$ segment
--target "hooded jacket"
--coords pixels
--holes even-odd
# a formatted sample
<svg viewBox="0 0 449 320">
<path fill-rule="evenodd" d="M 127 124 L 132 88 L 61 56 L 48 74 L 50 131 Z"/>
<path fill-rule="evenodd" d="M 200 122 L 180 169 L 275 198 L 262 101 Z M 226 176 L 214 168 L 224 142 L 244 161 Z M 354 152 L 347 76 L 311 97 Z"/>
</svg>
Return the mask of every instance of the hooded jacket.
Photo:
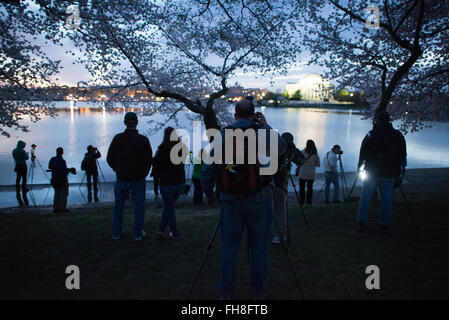
<svg viewBox="0 0 449 320">
<path fill-rule="evenodd" d="M 29 158 L 28 154 L 24 149 L 26 145 L 25 141 L 19 140 L 17 144 L 17 147 L 12 151 L 12 155 L 15 161 L 16 165 L 26 165 L 26 160 L 30 159 Z"/>
</svg>

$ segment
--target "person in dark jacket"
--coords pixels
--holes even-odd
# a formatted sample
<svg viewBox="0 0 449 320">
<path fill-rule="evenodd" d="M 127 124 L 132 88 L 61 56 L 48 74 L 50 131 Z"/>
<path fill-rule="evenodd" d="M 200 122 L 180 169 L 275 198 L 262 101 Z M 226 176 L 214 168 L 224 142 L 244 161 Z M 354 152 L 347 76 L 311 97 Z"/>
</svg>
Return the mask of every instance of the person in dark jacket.
<svg viewBox="0 0 449 320">
<path fill-rule="evenodd" d="M 381 111 L 374 118 L 373 128 L 365 137 L 361 146 L 358 167 L 360 172 L 363 164 L 366 175 L 363 185 L 362 194 L 360 200 L 357 217 L 359 230 L 363 231 L 367 228 L 366 220 L 367 222 L 368 209 L 371 198 L 377 187 L 379 186 L 382 203 L 382 208 L 380 214 L 380 224 L 382 232 L 388 232 L 391 224 L 392 204 L 395 181 L 400 176 L 401 166 L 405 167 L 406 163 L 406 145 L 404 137 L 398 130 L 395 130 L 390 122 L 390 115 L 385 111 Z"/>
<path fill-rule="evenodd" d="M 99 201 L 98 194 L 98 174 L 97 159 L 101 157 L 101 154 L 96 147 L 95 149 L 91 144 L 87 148 L 87 152 L 84 157 L 82 164 L 82 168 L 86 173 L 86 177 L 88 192 L 88 202 L 92 202 L 92 179 L 93 181 L 94 197 L 94 201 L 97 202 Z"/>
<path fill-rule="evenodd" d="M 170 231 L 169 236 L 173 239 L 178 239 L 179 235 L 176 223 L 175 208 L 175 203 L 184 189 L 186 180 L 184 167 L 186 159 L 189 154 L 187 146 L 179 139 L 175 130 L 171 127 L 167 127 L 164 131 L 163 141 L 158 148 L 154 158 L 154 164 L 152 174 L 156 183 L 159 187 L 163 203 L 163 210 L 158 230 L 158 234 L 160 238 L 164 238 L 164 233 L 168 224 Z M 181 146 L 178 156 L 184 159 L 180 163 L 175 164 L 170 154 L 172 150 L 176 145 Z"/>
<path fill-rule="evenodd" d="M 300 150 L 295 146 L 293 135 L 289 132 L 285 132 L 281 136 L 287 146 L 287 152 L 281 163 L 278 171 L 274 178 L 275 187 L 274 192 L 274 213 L 281 235 L 278 234 L 276 226 L 274 229 L 272 243 L 275 244 L 279 244 L 281 240 L 280 235 L 285 242 L 287 239 L 287 207 L 288 183 L 290 176 L 291 166 L 292 162 L 299 166 L 301 161 L 304 157 Z"/>
<path fill-rule="evenodd" d="M 70 211 L 66 208 L 67 204 L 67 199 L 69 192 L 68 174 L 71 172 L 72 174 L 76 174 L 76 168 L 67 168 L 66 162 L 63 158 L 63 148 L 59 146 L 56 150 L 56 156 L 51 158 L 49 162 L 48 168 L 50 169 L 52 174 L 51 179 L 51 184 L 54 189 L 54 213 L 60 213 Z"/>
<path fill-rule="evenodd" d="M 267 287 L 269 251 L 273 213 L 273 190 L 272 175 L 261 175 L 258 182 L 262 189 L 251 188 L 254 181 L 249 177 L 242 179 L 238 177 L 232 178 L 232 175 L 241 175 L 234 169 L 239 169 L 232 161 L 226 164 L 226 156 L 223 154 L 225 160 L 223 164 L 213 163 L 204 165 L 202 170 L 201 181 L 202 186 L 208 199 L 208 203 L 215 204 L 215 196 L 213 189 L 218 176 L 221 205 L 220 221 L 221 239 L 221 281 L 219 285 L 219 297 L 223 300 L 229 300 L 234 292 L 237 275 L 237 259 L 243 231 L 247 229 L 250 247 L 251 269 L 251 277 L 250 284 L 254 299 L 265 299 Z M 275 133 L 268 124 L 262 113 L 255 113 L 255 107 L 251 100 L 245 99 L 235 105 L 235 115 L 236 122 L 227 128 L 246 130 L 253 128 L 257 132 L 261 130 L 266 131 L 265 138 L 266 151 L 271 149 L 271 133 Z M 272 156 L 282 158 L 287 151 L 287 146 L 276 132 L 275 136 L 278 143 L 277 148 Z M 231 179 L 235 182 L 241 180 L 246 190 L 239 189 L 237 193 L 232 188 L 225 189 L 226 185 L 224 178 Z M 223 146 L 235 139 L 226 141 L 225 127 L 222 131 Z M 242 167 L 249 168 L 247 161 Z M 268 156 L 261 153 L 258 157 Z M 278 165 L 274 166 L 278 170 Z M 269 161 L 270 165 L 273 161 Z"/>
<path fill-rule="evenodd" d="M 134 218 L 133 237 L 134 241 L 140 241 L 146 235 L 143 229 L 145 216 L 144 207 L 146 184 L 145 179 L 151 169 L 152 159 L 152 150 L 148 138 L 138 133 L 136 129 L 138 122 L 137 115 L 133 112 L 125 113 L 124 122 L 127 128 L 124 132 L 116 135 L 113 139 L 110 145 L 107 156 L 107 162 L 114 171 L 116 175 L 116 181 L 114 189 L 115 201 L 113 220 L 113 234 L 112 238 L 116 240 L 120 239 L 124 232 L 123 227 L 123 212 L 125 201 L 131 192 L 131 197 L 134 203 Z"/>
<path fill-rule="evenodd" d="M 27 166 L 26 162 L 29 158 L 28 153 L 24 149 L 26 145 L 25 141 L 19 140 L 16 148 L 12 151 L 12 155 L 15 161 L 15 167 L 14 171 L 16 172 L 16 195 L 19 206 L 29 206 L 29 204 L 26 193 L 28 192 L 27 183 Z M 20 191 L 20 182 L 22 179 L 22 197 Z"/>
</svg>

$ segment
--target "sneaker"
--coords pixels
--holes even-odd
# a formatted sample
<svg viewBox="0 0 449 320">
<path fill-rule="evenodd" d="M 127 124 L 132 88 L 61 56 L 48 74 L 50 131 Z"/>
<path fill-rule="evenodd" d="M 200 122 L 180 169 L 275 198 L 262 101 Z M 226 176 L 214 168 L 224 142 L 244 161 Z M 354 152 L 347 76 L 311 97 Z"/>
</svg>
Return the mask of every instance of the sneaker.
<svg viewBox="0 0 449 320">
<path fill-rule="evenodd" d="M 119 240 L 123 234 L 118 234 L 120 235 L 113 235 L 112 238 L 114 240 Z"/>
<path fill-rule="evenodd" d="M 172 232 L 170 232 L 169 235 L 170 238 L 174 240 L 178 240 L 179 237 L 178 236 L 174 236 Z"/>
<path fill-rule="evenodd" d="M 134 239 L 132 240 L 137 241 L 141 241 L 146 235 L 145 231 L 142 230 L 142 232 L 140 236 L 138 237 L 134 237 Z"/>
<path fill-rule="evenodd" d="M 363 231 L 367 230 L 367 224 L 364 222 L 359 222 L 358 225 L 358 231 Z"/>
<path fill-rule="evenodd" d="M 114 240 L 118 240 L 123 236 L 125 232 L 124 230 L 124 226 L 122 226 L 122 232 L 118 235 L 113 235 L 112 238 Z"/>
<path fill-rule="evenodd" d="M 158 236 L 158 237 L 160 240 L 165 239 L 164 233 L 160 231 L 157 232 Z"/>
<path fill-rule="evenodd" d="M 280 237 L 278 236 L 274 236 L 272 240 L 272 243 L 275 244 L 279 244 L 280 242 Z"/>
<path fill-rule="evenodd" d="M 386 234 L 390 234 L 391 232 L 390 225 L 386 225 L 382 224 L 380 226 L 381 233 Z"/>
</svg>

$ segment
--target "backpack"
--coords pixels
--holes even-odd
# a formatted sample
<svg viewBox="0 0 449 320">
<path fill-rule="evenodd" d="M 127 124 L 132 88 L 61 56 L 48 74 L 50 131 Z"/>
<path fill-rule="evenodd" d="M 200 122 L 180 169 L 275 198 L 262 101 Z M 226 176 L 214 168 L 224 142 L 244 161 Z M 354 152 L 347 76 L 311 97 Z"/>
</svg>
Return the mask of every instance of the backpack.
<svg viewBox="0 0 449 320">
<path fill-rule="evenodd" d="M 236 137 L 233 137 L 233 158 L 232 163 L 225 163 L 225 142 L 222 147 L 223 151 L 223 162 L 219 171 L 219 181 L 221 189 L 221 192 L 231 194 L 247 194 L 260 192 L 263 188 L 271 182 L 271 176 L 260 176 L 260 164 L 258 158 L 256 158 L 256 164 L 248 164 L 248 138 L 245 136 L 244 143 L 244 164 L 236 164 Z M 260 125 L 254 124 L 245 129 L 241 128 L 244 132 L 249 129 L 252 129 L 256 131 L 256 152 L 258 147 L 257 138 L 257 131 Z M 240 129 L 229 126 L 223 129 Z"/>
<path fill-rule="evenodd" d="M 400 160 L 401 156 L 400 152 L 401 152 L 399 145 L 399 137 L 397 132 L 393 129 L 392 131 L 381 134 L 371 134 L 371 150 L 377 159 L 378 162 L 396 161 Z"/>
<path fill-rule="evenodd" d="M 81 163 L 81 170 L 83 171 L 87 171 L 89 167 L 89 162 L 88 157 L 86 154 Z"/>
</svg>

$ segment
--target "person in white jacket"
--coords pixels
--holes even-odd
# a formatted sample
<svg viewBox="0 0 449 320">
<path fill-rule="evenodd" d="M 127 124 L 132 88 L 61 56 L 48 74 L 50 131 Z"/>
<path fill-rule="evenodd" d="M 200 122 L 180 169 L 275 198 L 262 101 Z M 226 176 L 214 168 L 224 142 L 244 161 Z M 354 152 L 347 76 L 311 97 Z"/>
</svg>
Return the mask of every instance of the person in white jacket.
<svg viewBox="0 0 449 320">
<path fill-rule="evenodd" d="M 316 167 L 320 167 L 320 159 L 317 153 L 317 149 L 313 140 L 307 140 L 306 147 L 302 152 L 305 158 L 305 162 L 300 166 L 299 173 L 300 199 L 302 205 L 306 198 L 307 204 L 312 204 L 313 184 L 315 179 L 316 173 Z M 306 195 L 306 185 L 307 187 L 307 198 Z"/>
<path fill-rule="evenodd" d="M 339 203 L 339 185 L 337 168 L 338 156 L 342 154 L 341 147 L 338 145 L 334 145 L 332 149 L 328 151 L 323 160 L 324 165 L 325 179 L 325 203 L 329 203 L 330 184 L 332 183 L 334 187 L 333 202 L 335 203 Z"/>
</svg>

